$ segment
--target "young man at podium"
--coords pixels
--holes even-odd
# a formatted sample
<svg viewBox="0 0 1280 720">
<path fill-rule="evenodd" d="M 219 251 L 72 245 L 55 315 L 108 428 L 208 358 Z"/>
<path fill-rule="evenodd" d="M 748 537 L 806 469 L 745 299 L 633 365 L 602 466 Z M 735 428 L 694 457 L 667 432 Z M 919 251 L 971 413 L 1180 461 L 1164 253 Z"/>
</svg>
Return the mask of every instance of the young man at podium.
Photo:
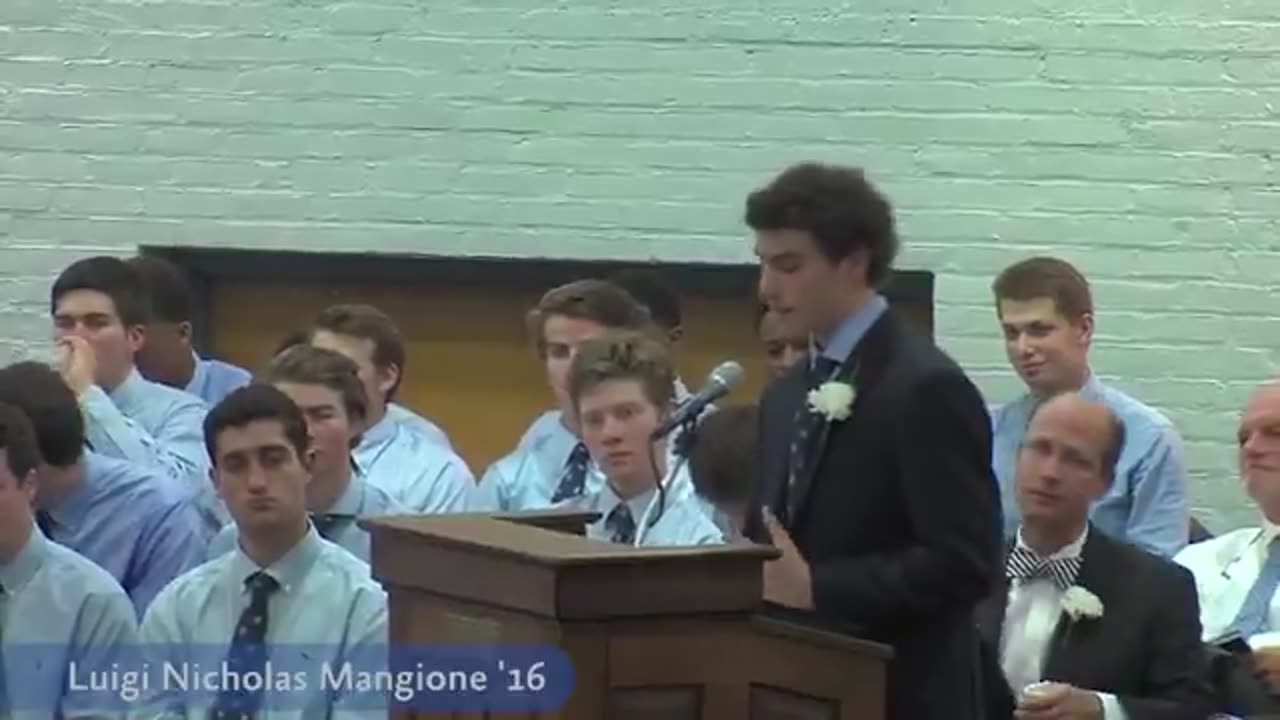
<svg viewBox="0 0 1280 720">
<path fill-rule="evenodd" d="M 761 476 L 756 504 L 769 510 L 746 534 L 756 540 L 770 541 L 783 553 L 764 570 L 765 599 L 804 618 L 848 628 L 850 632 L 891 646 L 894 653 L 886 678 L 886 717 L 895 720 L 970 720 L 987 717 L 980 692 L 980 646 L 971 615 L 992 586 L 998 566 L 1001 524 L 997 486 L 991 470 L 991 425 L 982 397 L 960 367 L 931 342 L 900 325 L 877 290 L 888 278 L 898 246 L 891 206 L 858 169 L 803 163 L 787 170 L 747 199 L 745 221 L 755 234 L 755 251 L 762 263 L 758 290 L 784 334 L 809 336 L 811 352 L 768 387 L 761 399 Z"/>
<path fill-rule="evenodd" d="M 724 536 L 691 493 L 676 493 L 673 478 L 689 484 L 685 465 L 672 465 L 665 438 L 653 439 L 653 435 L 672 410 L 675 372 L 666 347 L 659 341 L 640 333 L 612 333 L 584 342 L 573 359 L 568 376 L 568 390 L 581 430 L 583 443 L 606 479 L 602 487 L 573 504 L 601 514 L 601 519 L 587 527 L 588 537 L 637 546 L 676 546 L 724 543 Z"/>
</svg>

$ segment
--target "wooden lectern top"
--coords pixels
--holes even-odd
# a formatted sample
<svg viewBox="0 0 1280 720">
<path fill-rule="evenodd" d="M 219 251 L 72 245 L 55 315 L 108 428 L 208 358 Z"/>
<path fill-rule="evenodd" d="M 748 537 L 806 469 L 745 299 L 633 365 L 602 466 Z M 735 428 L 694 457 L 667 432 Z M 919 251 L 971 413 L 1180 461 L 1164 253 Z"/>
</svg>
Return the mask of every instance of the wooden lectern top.
<svg viewBox="0 0 1280 720">
<path fill-rule="evenodd" d="M 380 517 L 360 521 L 373 534 L 373 572 L 380 581 L 465 602 L 478 602 L 565 621 L 673 614 L 751 612 L 760 606 L 762 594 L 761 562 L 779 556 L 775 548 L 753 544 L 639 548 L 586 538 L 563 530 L 580 529 L 593 515 L 574 512 L 555 511 L 508 515 L 465 514 Z"/>
<path fill-rule="evenodd" d="M 436 544 L 519 558 L 552 566 L 566 566 L 596 564 L 605 561 L 628 563 L 668 562 L 679 557 L 725 556 L 748 558 L 762 561 L 777 557 L 780 553 L 772 547 L 750 544 L 638 548 L 556 531 L 556 527 L 565 528 L 593 519 L 597 514 L 576 512 L 554 513 L 537 512 L 504 515 L 456 514 L 429 516 L 389 516 L 366 521 L 368 526 L 382 532 L 388 537 L 430 539 Z"/>
</svg>

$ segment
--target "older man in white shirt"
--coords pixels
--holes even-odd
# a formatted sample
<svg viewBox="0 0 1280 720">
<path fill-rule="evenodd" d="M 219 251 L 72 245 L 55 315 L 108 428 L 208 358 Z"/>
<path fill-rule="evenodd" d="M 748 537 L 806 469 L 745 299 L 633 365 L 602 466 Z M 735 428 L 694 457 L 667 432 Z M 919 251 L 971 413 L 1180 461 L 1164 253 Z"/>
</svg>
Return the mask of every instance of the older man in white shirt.
<svg viewBox="0 0 1280 720">
<path fill-rule="evenodd" d="M 1234 711 L 1246 713 L 1280 713 L 1280 565 L 1280 381 L 1270 381 L 1255 390 L 1241 418 L 1237 436 L 1239 445 L 1238 466 L 1244 489 L 1260 509 L 1259 525 L 1238 529 L 1187 547 L 1174 559 L 1194 573 L 1199 595 L 1204 642 L 1235 651 L 1240 672 L 1234 672 L 1230 692 L 1237 695 Z"/>
</svg>

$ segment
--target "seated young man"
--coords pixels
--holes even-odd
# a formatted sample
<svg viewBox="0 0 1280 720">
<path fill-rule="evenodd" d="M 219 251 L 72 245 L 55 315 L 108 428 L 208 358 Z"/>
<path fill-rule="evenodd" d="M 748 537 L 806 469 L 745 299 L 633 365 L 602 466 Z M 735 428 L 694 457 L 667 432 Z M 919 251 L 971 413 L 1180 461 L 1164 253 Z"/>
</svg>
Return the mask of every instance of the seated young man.
<svg viewBox="0 0 1280 720">
<path fill-rule="evenodd" d="M 728 539 L 741 538 L 750 508 L 750 496 L 758 469 L 758 413 L 755 405 L 727 406 L 707 415 L 698 425 L 689 462 L 690 475 L 697 496 L 713 508 L 712 519 Z"/>
<path fill-rule="evenodd" d="M 101 256 L 83 259 L 67 267 L 54 282 L 50 296 L 52 320 L 60 354 L 58 369 L 80 404 L 87 439 L 96 453 L 154 468 L 187 485 L 206 522 L 209 537 L 228 519 L 207 481 L 208 461 L 201 441 L 200 426 L 207 407 L 199 398 L 177 389 L 145 379 L 134 363 L 136 354 L 143 348 L 151 305 L 142 279 L 135 270 L 120 258 Z"/>
<path fill-rule="evenodd" d="M 588 527 L 588 536 L 617 543 L 652 546 L 723 544 L 724 536 L 706 514 L 692 493 L 675 492 L 672 479 L 680 469 L 671 467 L 665 439 L 652 440 L 653 433 L 670 414 L 673 404 L 674 371 L 664 344 L 640 333 L 608 334 L 582 343 L 569 368 L 568 390 L 586 448 L 606 479 L 601 488 L 571 503 L 582 508 L 601 513 L 601 519 Z M 659 484 L 668 490 L 660 493 Z"/>
<path fill-rule="evenodd" d="M 44 536 L 83 555 L 111 574 L 130 596 L 140 617 L 154 597 L 175 577 L 203 562 L 208 540 L 202 519 L 192 503 L 188 488 L 155 468 L 99 454 L 86 448 L 85 422 L 74 395 L 55 371 L 39 362 L 22 362 L 0 369 L 0 401 L 16 406 L 32 421 L 42 459 L 37 470 L 38 489 L 36 495 L 37 518 Z"/>
<path fill-rule="evenodd" d="M 140 255 L 128 261 L 143 283 L 151 300 L 151 313 L 142 346 L 136 356 L 138 369 L 146 379 L 182 390 L 213 405 L 233 390 L 249 383 L 253 376 L 248 370 L 219 360 L 200 357 L 193 348 L 193 303 L 190 285 L 183 271 L 165 259 L 152 255 Z"/>
<path fill-rule="evenodd" d="M 232 392 L 207 415 L 204 434 L 213 465 L 212 480 L 235 521 L 238 542 L 235 550 L 214 559 L 173 581 L 157 598 L 141 623 L 141 640 L 157 668 L 167 663 L 218 668 L 223 661 L 239 676 L 264 672 L 268 655 L 276 668 L 318 679 L 324 663 L 336 668 L 342 659 L 387 644 L 387 601 L 381 586 L 370 577 L 368 565 L 340 547 L 322 539 L 309 521 L 306 499 L 308 431 L 301 409 L 284 393 L 273 386 L 255 383 Z M 298 717 L 345 717 L 350 697 L 315 683 L 267 698 L 261 687 L 216 694 L 182 692 L 182 687 L 152 686 L 141 703 L 145 715 L 157 717 L 254 717 L 271 700 L 304 710 Z"/>
<path fill-rule="evenodd" d="M 1125 426 L 1106 405 L 1067 393 L 1045 402 L 1033 414 L 1016 457 L 1014 489 L 1021 521 L 1007 559 L 1006 578 L 980 607 L 977 622 L 990 657 L 997 654 L 1007 685 L 988 677 L 988 696 L 1016 704 L 1016 717 L 1112 720 L 1119 718 L 1207 718 L 1213 702 L 1206 655 L 1200 641 L 1201 628 L 1195 583 L 1190 573 L 1171 561 L 1109 537 L 1088 521 L 1092 503 L 1108 491 L 1125 438 Z M 989 717 L 1010 717 L 1013 707 L 997 712 Z"/>
<path fill-rule="evenodd" d="M 589 279 L 569 283 L 549 290 L 528 314 L 526 324 L 557 406 L 532 422 L 514 451 L 494 462 L 482 476 L 476 495 L 476 509 L 510 511 L 542 509 L 599 490 L 604 478 L 593 465 L 582 441 L 567 389 L 569 367 L 581 343 L 614 330 L 644 331 L 653 327 L 647 311 L 622 289 L 605 281 Z"/>
<path fill-rule="evenodd" d="M 807 356 L 809 348 L 809 340 L 807 336 L 793 334 L 788 335 L 768 307 L 762 304 L 757 308 L 756 323 L 757 332 L 765 351 L 766 368 L 768 380 L 775 380 L 783 375 L 798 360 Z"/>
<path fill-rule="evenodd" d="M 124 591 L 108 573 L 80 554 L 48 540 L 34 523 L 33 506 L 40 455 L 34 429 L 23 413 L 12 405 L 0 404 L 0 630 L 0 717 L 11 711 L 15 717 L 122 717 L 123 704 L 102 702 L 106 698 L 71 687 L 61 669 L 74 665 L 87 671 L 110 671 L 112 662 L 137 640 L 137 622 L 134 609 Z"/>
<path fill-rule="evenodd" d="M 474 477 L 463 459 L 453 450 L 443 431 L 432 423 L 403 409 L 397 413 L 394 398 L 405 369 L 406 353 L 402 336 L 393 321 L 378 309 L 368 305 L 337 305 L 323 310 L 316 319 L 309 344 L 338 352 L 350 358 L 358 367 L 365 387 L 368 408 L 365 431 L 354 453 L 355 462 L 369 483 L 383 488 L 403 506 L 414 512 L 428 514 L 466 512 L 476 485 Z"/>
<path fill-rule="evenodd" d="M 306 420 L 310 438 L 309 454 L 304 460 L 309 467 L 311 479 L 306 488 L 306 497 L 313 524 L 321 537 L 346 549 L 365 562 L 370 562 L 370 534 L 356 523 L 358 518 L 407 513 L 387 492 L 366 482 L 353 466 L 350 452 L 358 444 L 365 415 L 365 396 L 356 365 L 348 358 L 336 352 L 303 345 L 291 348 L 273 359 L 263 379 L 289 396 L 301 410 Z M 235 524 L 230 524 L 211 543 L 210 558 L 234 550 L 237 543 Z"/>
</svg>

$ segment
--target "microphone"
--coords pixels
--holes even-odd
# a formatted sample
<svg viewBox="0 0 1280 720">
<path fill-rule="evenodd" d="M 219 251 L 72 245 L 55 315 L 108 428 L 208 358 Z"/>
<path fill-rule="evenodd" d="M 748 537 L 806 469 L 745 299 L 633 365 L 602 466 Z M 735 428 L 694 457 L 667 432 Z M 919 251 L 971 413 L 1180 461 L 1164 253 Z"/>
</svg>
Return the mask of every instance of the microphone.
<svg viewBox="0 0 1280 720">
<path fill-rule="evenodd" d="M 745 372 L 739 362 L 727 361 L 717 366 L 709 375 L 703 388 L 680 405 L 653 433 L 651 438 L 656 440 L 669 434 L 677 428 L 695 418 L 709 405 L 726 394 L 743 379 Z"/>
</svg>

